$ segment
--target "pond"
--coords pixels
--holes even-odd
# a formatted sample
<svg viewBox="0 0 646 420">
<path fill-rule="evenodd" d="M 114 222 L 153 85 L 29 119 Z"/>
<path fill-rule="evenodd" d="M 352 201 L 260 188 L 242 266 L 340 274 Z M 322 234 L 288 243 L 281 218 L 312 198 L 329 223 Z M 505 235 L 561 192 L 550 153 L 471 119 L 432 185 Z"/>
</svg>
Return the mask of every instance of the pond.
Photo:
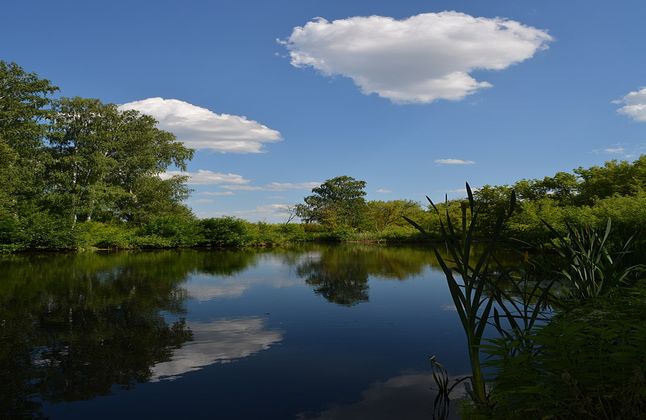
<svg viewBox="0 0 646 420">
<path fill-rule="evenodd" d="M 282 419 L 430 419 L 434 396 L 429 357 L 435 354 L 452 375 L 469 373 L 469 361 L 463 333 L 442 273 L 428 249 L 356 245 L 339 246 L 315 246 L 264 251 L 202 251 L 198 250 L 9 256 L 0 260 L 0 417 L 28 416 L 58 419 L 137 418 Z"/>
</svg>

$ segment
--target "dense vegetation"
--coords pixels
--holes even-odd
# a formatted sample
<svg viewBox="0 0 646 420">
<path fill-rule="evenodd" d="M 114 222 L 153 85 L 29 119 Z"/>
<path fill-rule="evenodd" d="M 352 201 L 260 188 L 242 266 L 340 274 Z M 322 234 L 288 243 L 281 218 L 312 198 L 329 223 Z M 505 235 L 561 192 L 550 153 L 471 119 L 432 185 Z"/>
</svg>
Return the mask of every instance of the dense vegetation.
<svg viewBox="0 0 646 420">
<path fill-rule="evenodd" d="M 185 168 L 194 153 L 169 133 L 158 129 L 153 118 L 93 99 L 55 97 L 58 87 L 15 64 L 0 62 L 0 183 L 0 250 L 51 249 L 210 247 L 264 246 L 311 240 L 404 242 L 421 241 L 423 237 L 402 216 L 415 220 L 435 239 L 440 239 L 440 221 L 446 207 L 449 217 L 460 219 L 465 200 L 453 200 L 440 204 L 440 216 L 418 202 L 407 200 L 378 201 L 365 199 L 366 182 L 347 176 L 332 178 L 313 190 L 293 211 L 302 223 L 253 223 L 230 217 L 200 220 L 182 203 L 190 194 L 184 176 L 163 177 L 168 168 Z M 542 221 L 547 221 L 556 231 L 565 232 L 567 224 L 601 226 L 610 217 L 613 221 L 613 232 L 641 230 L 646 213 L 646 155 L 633 162 L 611 161 L 602 166 L 578 169 L 537 180 L 522 180 L 510 186 L 484 186 L 473 193 L 481 206 L 481 226 L 491 226 L 499 209 L 504 206 L 512 190 L 517 192 L 518 208 L 505 226 L 506 234 L 530 242 L 548 241 L 552 234 Z M 488 235 L 487 230 L 478 228 L 477 235 Z"/>
<path fill-rule="evenodd" d="M 643 276 L 646 270 L 644 253 L 634 247 L 641 222 L 630 232 L 627 225 L 614 233 L 611 217 L 602 228 L 566 222 L 563 232 L 543 221 L 551 239 L 531 245 L 510 264 L 499 259 L 496 252 L 507 245 L 508 224 L 516 215 L 517 198 L 514 190 L 509 190 L 506 201 L 499 200 L 494 220 L 486 218 L 492 207 L 487 201 L 477 201 L 467 183 L 468 201 L 461 208 L 461 217 L 451 217 L 449 207 L 440 208 L 431 203 L 433 209 L 440 218 L 441 247 L 431 246 L 444 273 L 465 335 L 472 373 L 463 377 L 453 379 L 435 358 L 431 358 L 438 395 L 435 401 L 435 418 L 448 418 L 451 392 L 462 383 L 467 383 L 467 399 L 463 400 L 462 413 L 464 418 L 491 419 L 557 418 L 562 419 L 597 418 L 601 419 L 642 418 L 646 410 L 646 358 L 642 355 L 646 331 L 640 327 L 646 301 Z M 410 224 L 428 236 L 421 224 L 409 219 Z M 482 249 L 475 249 L 479 241 Z"/>
</svg>

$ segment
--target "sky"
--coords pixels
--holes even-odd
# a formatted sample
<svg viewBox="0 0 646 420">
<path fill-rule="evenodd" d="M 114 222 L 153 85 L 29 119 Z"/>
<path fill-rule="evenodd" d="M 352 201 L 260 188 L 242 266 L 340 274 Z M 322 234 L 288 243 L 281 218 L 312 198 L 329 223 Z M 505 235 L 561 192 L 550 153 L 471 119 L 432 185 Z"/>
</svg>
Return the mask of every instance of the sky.
<svg viewBox="0 0 646 420">
<path fill-rule="evenodd" d="M 344 174 L 367 182 L 367 199 L 378 200 L 460 197 L 465 185 L 509 184 L 521 179 L 538 178 L 615 159 L 635 160 L 646 148 L 646 1 L 443 1 L 393 0 L 71 1 L 7 1 L 1 7 L 0 60 L 12 61 L 60 86 L 62 96 L 92 97 L 155 116 L 160 126 L 197 151 L 188 168 L 193 195 L 187 202 L 199 217 L 231 216 L 278 223 L 287 219 L 285 206 L 300 202 L 318 183 Z"/>
</svg>

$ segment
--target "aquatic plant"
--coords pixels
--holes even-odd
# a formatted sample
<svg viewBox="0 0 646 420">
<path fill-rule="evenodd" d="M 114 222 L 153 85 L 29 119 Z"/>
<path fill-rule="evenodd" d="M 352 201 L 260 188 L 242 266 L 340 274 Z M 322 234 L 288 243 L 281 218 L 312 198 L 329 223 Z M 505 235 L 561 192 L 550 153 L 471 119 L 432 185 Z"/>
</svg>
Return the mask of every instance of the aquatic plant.
<svg viewBox="0 0 646 420">
<path fill-rule="evenodd" d="M 634 236 L 629 237 L 618 244 L 618 250 L 610 238 L 612 227 L 611 219 L 607 218 L 606 228 L 601 231 L 589 226 L 580 226 L 576 227 L 566 224 L 566 234 L 562 235 L 545 221 L 544 223 L 555 236 L 551 243 L 551 247 L 565 262 L 564 267 L 558 271 L 569 290 L 568 299 L 576 301 L 580 301 L 604 295 L 635 278 L 637 274 L 644 270 L 644 265 L 630 265 L 625 263 L 625 257 L 631 252 Z"/>
<path fill-rule="evenodd" d="M 492 286 L 492 278 L 499 275 L 494 254 L 501 242 L 504 224 L 512 214 L 516 203 L 516 194 L 512 191 L 507 208 L 499 214 L 490 234 L 485 238 L 476 239 L 476 227 L 480 210 L 475 201 L 470 185 L 466 183 L 468 198 L 461 206 L 462 212 L 461 227 L 452 219 L 447 206 L 443 218 L 437 207 L 430 198 L 426 197 L 432 208 L 439 217 L 441 242 L 450 258 L 445 258 L 436 245 L 432 245 L 432 249 L 445 275 L 449 290 L 466 336 L 469 356 L 471 364 L 470 393 L 475 404 L 486 405 L 488 400 L 480 356 L 480 348 L 484 334 L 494 307 L 496 290 Z M 412 225 L 425 235 L 430 236 L 419 224 L 409 218 L 403 217 Z M 482 245 L 480 252 L 475 252 L 476 244 Z"/>
</svg>

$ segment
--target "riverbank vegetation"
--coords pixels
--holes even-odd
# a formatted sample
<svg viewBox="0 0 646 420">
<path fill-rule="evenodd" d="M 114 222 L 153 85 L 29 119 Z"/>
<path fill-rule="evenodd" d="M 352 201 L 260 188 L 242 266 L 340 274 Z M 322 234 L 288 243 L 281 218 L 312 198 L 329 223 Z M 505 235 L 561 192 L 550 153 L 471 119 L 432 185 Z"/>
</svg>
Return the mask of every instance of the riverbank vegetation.
<svg viewBox="0 0 646 420">
<path fill-rule="evenodd" d="M 459 218 L 451 217 L 449 209 L 445 207 L 440 221 L 441 246 L 432 248 L 442 269 L 464 332 L 472 371 L 470 375 L 451 379 L 449 374 L 435 358 L 431 359 L 437 391 L 434 418 L 449 418 L 450 393 L 461 383 L 467 384 L 467 398 L 462 401 L 462 417 L 472 419 L 496 419 L 553 418 L 564 419 L 597 418 L 601 419 L 642 418 L 646 410 L 646 359 L 643 354 L 646 331 L 640 327 L 646 300 L 644 274 L 646 270 L 644 254 L 634 247 L 639 229 L 628 230 L 626 226 L 614 233 L 611 217 L 601 229 L 585 224 L 575 225 L 565 222 L 564 234 L 542 219 L 551 238 L 548 242 L 531 245 L 531 252 L 519 253 L 515 263 L 504 263 L 496 257 L 496 250 L 506 247 L 507 224 L 512 220 L 517 205 L 516 192 L 510 189 L 507 202 L 498 207 L 495 222 L 479 216 L 488 203 L 478 202 L 467 183 L 468 200 Z M 478 253 L 473 249 L 478 229 L 483 248 Z M 412 219 L 407 221 L 422 233 L 428 235 L 424 228 Z M 440 216 L 442 211 L 429 200 L 434 211 Z"/>
<path fill-rule="evenodd" d="M 0 251 L 49 250 L 121 249 L 272 246 L 304 241 L 419 242 L 426 239 L 401 216 L 417 221 L 434 241 L 441 238 L 440 221 L 445 213 L 458 220 L 467 201 L 458 198 L 439 204 L 439 215 L 427 206 L 411 200 L 365 200 L 365 182 L 348 176 L 340 176 L 325 181 L 292 210 L 301 222 L 272 223 L 254 223 L 231 217 L 198 219 L 184 203 L 191 193 L 185 176 L 167 176 L 168 169 L 185 169 L 194 153 L 172 134 L 157 128 L 154 118 L 95 99 L 57 97 L 58 86 L 12 63 L 0 62 L 0 195 Z M 541 179 L 522 180 L 510 186 L 484 186 L 474 191 L 474 198 L 481 206 L 481 226 L 491 226 L 500 208 L 504 207 L 513 189 L 517 196 L 517 209 L 505 225 L 505 235 L 529 242 L 547 242 L 553 235 L 544 220 L 557 232 L 565 233 L 567 225 L 602 226 L 609 217 L 613 220 L 613 233 L 636 232 L 636 245 L 643 247 L 643 221 L 646 217 L 646 155 L 632 162 L 610 161 L 601 166 L 575 169 L 572 173 L 561 172 Z M 477 228 L 475 235 L 485 236 L 491 232 Z"/>
</svg>

